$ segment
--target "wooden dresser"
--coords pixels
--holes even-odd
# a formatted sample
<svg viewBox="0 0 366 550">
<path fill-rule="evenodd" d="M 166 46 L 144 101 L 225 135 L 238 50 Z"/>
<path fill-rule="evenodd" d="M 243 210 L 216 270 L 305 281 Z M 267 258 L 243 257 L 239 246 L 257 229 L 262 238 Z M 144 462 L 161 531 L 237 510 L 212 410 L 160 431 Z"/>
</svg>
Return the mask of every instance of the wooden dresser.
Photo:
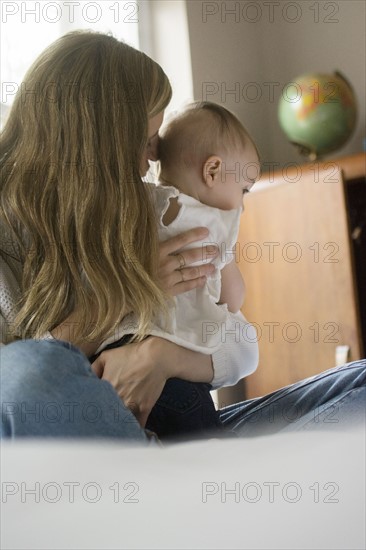
<svg viewBox="0 0 366 550">
<path fill-rule="evenodd" d="M 363 153 L 330 161 L 293 166 L 278 172 L 266 174 L 246 197 L 235 258 L 245 280 L 247 288 L 243 314 L 256 326 L 259 340 L 260 362 L 256 372 L 239 383 L 235 388 L 220 390 L 219 401 L 224 404 L 240 399 L 259 396 L 332 367 L 338 362 L 352 361 L 365 356 L 366 344 L 366 155 Z"/>
</svg>

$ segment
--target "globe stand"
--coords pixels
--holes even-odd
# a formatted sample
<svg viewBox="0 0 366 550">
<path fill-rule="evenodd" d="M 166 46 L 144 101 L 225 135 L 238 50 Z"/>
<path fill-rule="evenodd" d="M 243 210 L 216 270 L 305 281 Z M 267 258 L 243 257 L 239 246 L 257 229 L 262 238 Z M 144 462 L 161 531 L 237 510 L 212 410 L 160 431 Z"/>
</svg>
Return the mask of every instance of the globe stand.
<svg viewBox="0 0 366 550">
<path fill-rule="evenodd" d="M 302 144 L 301 144 L 291 141 L 290 143 L 295 146 L 298 151 L 300 155 L 307 157 L 308 161 L 313 162 L 320 160 L 320 156 L 318 155 L 316 151 Z"/>
</svg>

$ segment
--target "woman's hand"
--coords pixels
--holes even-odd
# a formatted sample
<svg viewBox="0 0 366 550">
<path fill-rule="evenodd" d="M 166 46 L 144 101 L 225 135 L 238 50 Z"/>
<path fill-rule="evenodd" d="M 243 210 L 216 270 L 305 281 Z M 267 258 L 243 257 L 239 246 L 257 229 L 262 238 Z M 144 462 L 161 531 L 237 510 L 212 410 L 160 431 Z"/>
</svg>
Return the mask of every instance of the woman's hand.
<svg viewBox="0 0 366 550">
<path fill-rule="evenodd" d="M 143 428 L 151 411 L 163 390 L 167 377 L 154 346 L 153 337 L 149 337 L 141 342 L 128 344 L 121 347 L 102 352 L 92 365 L 92 369 L 98 377 L 110 382 L 123 401 L 126 407 L 130 409 L 136 417 Z"/>
<path fill-rule="evenodd" d="M 135 415 L 141 426 L 144 427 L 151 410 L 162 393 L 167 378 L 177 377 L 194 382 L 211 382 L 213 375 L 211 356 L 189 350 L 164 339 L 152 336 L 147 338 L 141 342 L 130 344 L 103 352 L 92 365 L 92 370 L 101 378 L 111 383 L 125 404 Z"/>
<path fill-rule="evenodd" d="M 174 296 L 199 287 L 203 287 L 206 282 L 207 277 L 215 271 L 215 267 L 210 263 L 190 267 L 191 264 L 201 261 L 211 262 L 219 253 L 218 248 L 214 245 L 210 245 L 184 250 L 186 246 L 196 241 L 202 240 L 209 235 L 207 228 L 199 227 L 190 230 L 160 243 L 160 259 L 158 276 L 165 291 Z"/>
</svg>

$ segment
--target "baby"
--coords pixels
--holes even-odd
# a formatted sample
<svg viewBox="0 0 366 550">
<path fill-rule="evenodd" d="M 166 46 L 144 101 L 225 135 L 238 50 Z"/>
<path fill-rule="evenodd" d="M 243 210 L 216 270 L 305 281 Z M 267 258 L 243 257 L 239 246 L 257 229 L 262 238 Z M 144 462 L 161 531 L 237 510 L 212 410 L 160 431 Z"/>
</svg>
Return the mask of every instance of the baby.
<svg viewBox="0 0 366 550">
<path fill-rule="evenodd" d="M 233 249 L 237 241 L 240 219 L 243 208 L 243 195 L 248 192 L 258 178 L 259 172 L 259 161 L 257 149 L 244 127 L 234 115 L 222 106 L 207 102 L 197 102 L 186 107 L 182 113 L 171 120 L 162 131 L 159 144 L 160 174 L 160 184 L 156 190 L 160 240 L 164 240 L 198 224 L 208 228 L 211 234 L 204 244 L 211 242 L 220 247 L 220 256 L 213 262 L 217 269 L 215 275 L 209 279 L 205 288 L 181 295 L 178 299 L 188 303 L 199 294 L 210 295 L 211 299 L 200 308 L 199 323 L 202 328 L 202 320 L 214 322 L 225 321 L 227 315 L 226 308 L 233 313 L 239 311 L 243 303 L 245 288 L 239 269 L 233 259 Z M 211 334 L 194 330 L 189 320 L 191 348 L 196 344 L 201 352 L 203 347 L 212 349 L 205 353 L 212 353 L 221 342 Z M 176 314 L 182 321 L 177 323 L 176 342 L 183 327 L 187 311 L 177 306 Z M 227 304 L 220 308 L 217 304 Z"/>
<path fill-rule="evenodd" d="M 186 107 L 181 113 L 170 120 L 161 133 L 159 142 L 160 184 L 153 188 L 158 218 L 159 239 L 163 241 L 198 225 L 208 227 L 210 234 L 201 245 L 212 243 L 219 247 L 221 253 L 213 262 L 217 270 L 208 280 L 204 287 L 178 295 L 170 309 L 168 318 L 157 315 L 150 333 L 170 340 L 184 347 L 207 354 L 212 354 L 220 348 L 223 328 L 230 314 L 239 312 L 244 300 L 245 286 L 234 258 L 233 249 L 237 241 L 240 218 L 243 208 L 243 195 L 248 192 L 258 177 L 259 163 L 257 150 L 250 136 L 236 117 L 223 107 L 209 102 L 196 102 Z M 162 439 L 190 437 L 219 430 L 221 425 L 210 394 L 211 385 L 170 379 L 166 384 L 162 393 L 147 421 L 146 428 L 156 432 Z M 135 315 L 125 317 L 118 330 L 120 336 L 132 335 L 137 327 Z M 178 254 L 181 261 L 181 274 L 184 281 L 184 257 Z M 196 247 L 201 244 L 196 242 L 190 246 Z M 207 260 L 203 257 L 200 265 Z"/>
</svg>

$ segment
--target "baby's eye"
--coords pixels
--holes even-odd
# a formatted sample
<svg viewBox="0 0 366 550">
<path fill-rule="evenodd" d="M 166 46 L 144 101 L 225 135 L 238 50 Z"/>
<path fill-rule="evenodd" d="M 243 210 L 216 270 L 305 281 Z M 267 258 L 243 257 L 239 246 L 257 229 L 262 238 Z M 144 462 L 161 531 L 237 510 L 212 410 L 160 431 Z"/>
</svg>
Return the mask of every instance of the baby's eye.
<svg viewBox="0 0 366 550">
<path fill-rule="evenodd" d="M 249 189 L 244 188 L 243 191 L 243 195 L 247 193 L 249 193 Z"/>
</svg>

